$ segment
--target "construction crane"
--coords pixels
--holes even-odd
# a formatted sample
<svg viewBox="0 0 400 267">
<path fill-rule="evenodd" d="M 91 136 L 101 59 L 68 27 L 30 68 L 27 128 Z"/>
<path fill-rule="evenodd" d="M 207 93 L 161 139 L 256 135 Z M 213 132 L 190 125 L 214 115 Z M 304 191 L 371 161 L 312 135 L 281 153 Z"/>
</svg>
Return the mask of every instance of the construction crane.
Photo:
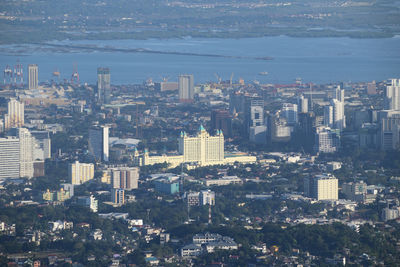
<svg viewBox="0 0 400 267">
<path fill-rule="evenodd" d="M 18 82 L 20 86 L 23 86 L 23 67 L 21 63 L 17 59 L 17 63 L 14 67 L 14 84 L 16 87 Z"/>
<path fill-rule="evenodd" d="M 230 78 L 230 85 L 232 85 L 232 83 L 234 74 L 232 71 Z"/>
<path fill-rule="evenodd" d="M 12 82 L 13 73 L 12 69 L 8 64 L 4 70 L 3 76 L 4 80 L 4 85 L 9 84 L 13 83 Z"/>
<path fill-rule="evenodd" d="M 220 76 L 216 73 L 214 73 L 214 74 L 217 79 L 217 83 L 220 84 L 222 80 Z"/>
</svg>

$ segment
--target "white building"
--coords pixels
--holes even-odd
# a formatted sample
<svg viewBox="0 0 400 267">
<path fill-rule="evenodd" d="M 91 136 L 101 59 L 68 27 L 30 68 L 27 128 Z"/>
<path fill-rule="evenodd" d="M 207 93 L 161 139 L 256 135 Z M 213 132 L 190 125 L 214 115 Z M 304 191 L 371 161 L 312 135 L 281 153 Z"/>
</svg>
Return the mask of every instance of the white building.
<svg viewBox="0 0 400 267">
<path fill-rule="evenodd" d="M 15 178 L 20 177 L 20 156 L 19 139 L 15 137 L 10 137 L 6 138 L 0 138 L 0 178 L 11 178 L 9 177 Z"/>
<path fill-rule="evenodd" d="M 34 89 L 38 89 L 38 66 L 35 64 L 29 64 L 28 67 L 28 86 L 29 90 Z"/>
<path fill-rule="evenodd" d="M 18 134 L 20 145 L 20 177 L 23 177 L 32 178 L 34 173 L 34 154 L 35 140 L 32 136 L 28 129 L 23 128 L 19 128 L 18 130 Z"/>
<path fill-rule="evenodd" d="M 77 185 L 82 184 L 94 178 L 94 164 L 90 163 L 81 163 L 78 161 L 73 162 L 75 163 L 70 163 L 68 167 L 69 180 L 72 184 Z"/>
<path fill-rule="evenodd" d="M 89 152 L 94 156 L 97 161 L 108 161 L 109 159 L 109 127 L 105 126 L 101 126 L 103 127 L 94 127 L 90 129 L 89 130 Z"/>
<path fill-rule="evenodd" d="M 316 128 L 315 141 L 315 145 L 314 149 L 316 152 L 329 153 L 337 152 L 340 146 L 340 135 L 338 131 L 339 130 L 335 130 L 328 127 L 318 127 Z"/>
<path fill-rule="evenodd" d="M 298 112 L 301 113 L 307 113 L 308 111 L 308 98 L 306 98 L 302 95 L 298 97 Z"/>
<path fill-rule="evenodd" d="M 88 196 L 82 196 L 77 198 L 77 204 L 81 206 L 87 207 L 88 208 L 93 212 L 97 212 L 98 210 L 98 200 L 92 195 Z"/>
<path fill-rule="evenodd" d="M 318 175 L 308 178 L 304 178 L 304 190 L 306 195 L 310 197 L 314 198 L 318 200 L 338 200 L 338 179 L 331 174 L 321 174 L 323 175 Z"/>
<path fill-rule="evenodd" d="M 200 205 L 215 205 L 215 192 L 214 192 L 210 190 L 204 190 L 200 192 L 200 197 L 199 199 Z"/>
<path fill-rule="evenodd" d="M 19 102 L 15 99 L 11 99 L 8 103 L 8 113 L 4 115 L 4 126 L 6 130 L 10 128 L 15 128 L 22 127 L 24 124 L 24 103 Z"/>
<path fill-rule="evenodd" d="M 179 81 L 178 85 L 179 89 L 179 100 L 182 102 L 192 101 L 194 98 L 194 76 L 191 74 L 185 74 L 183 75 L 179 75 Z"/>
<path fill-rule="evenodd" d="M 282 107 L 281 114 L 282 114 L 284 118 L 286 118 L 288 124 L 290 125 L 294 125 L 296 124 L 298 120 L 297 116 L 298 112 L 298 108 L 297 104 L 285 103 L 284 103 Z"/>
<path fill-rule="evenodd" d="M 386 85 L 385 92 L 385 109 L 390 110 L 400 110 L 400 79 L 390 79 L 388 84 Z"/>
<path fill-rule="evenodd" d="M 35 138 L 35 142 L 34 159 L 43 161 L 47 159 L 51 158 L 51 140 L 49 134 L 49 132 L 45 131 L 31 131 L 32 136 Z"/>
</svg>

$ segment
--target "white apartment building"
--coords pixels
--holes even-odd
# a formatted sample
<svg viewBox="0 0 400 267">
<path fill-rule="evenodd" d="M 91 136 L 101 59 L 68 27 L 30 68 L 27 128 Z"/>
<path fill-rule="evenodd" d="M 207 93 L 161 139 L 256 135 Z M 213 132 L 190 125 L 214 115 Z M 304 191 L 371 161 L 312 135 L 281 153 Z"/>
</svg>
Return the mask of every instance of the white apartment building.
<svg viewBox="0 0 400 267">
<path fill-rule="evenodd" d="M 70 163 L 68 167 L 69 180 L 72 184 L 77 185 L 82 184 L 94 178 L 94 164 L 88 163 L 81 163 L 78 161 L 73 162 L 75 163 Z"/>
</svg>

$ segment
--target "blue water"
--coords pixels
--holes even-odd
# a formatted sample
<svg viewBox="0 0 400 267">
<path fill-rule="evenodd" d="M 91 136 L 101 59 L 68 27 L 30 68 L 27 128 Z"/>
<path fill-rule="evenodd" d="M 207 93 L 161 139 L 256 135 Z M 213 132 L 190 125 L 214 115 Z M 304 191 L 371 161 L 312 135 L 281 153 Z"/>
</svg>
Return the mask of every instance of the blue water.
<svg viewBox="0 0 400 267">
<path fill-rule="evenodd" d="M 246 57 L 240 59 L 157 54 L 110 52 L 93 52 L 79 51 L 63 52 L 40 48 L 34 45 L 16 46 L 0 46 L 0 68 L 4 69 L 6 65 L 14 65 L 18 59 L 25 67 L 25 74 L 27 64 L 36 63 L 39 67 L 39 78 L 40 82 L 52 80 L 52 71 L 58 69 L 61 73 L 61 78 L 70 79 L 75 64 L 82 82 L 94 84 L 97 78 L 96 71 L 97 67 L 104 66 L 109 67 L 111 72 L 111 79 L 113 84 L 124 84 L 141 83 L 148 78 L 153 78 L 153 81 L 160 81 L 162 77 L 169 77 L 169 81 L 176 81 L 179 74 L 186 73 L 194 74 L 196 83 L 211 81 L 216 81 L 215 72 L 224 80 L 228 80 L 233 72 L 235 81 L 240 77 L 247 82 L 257 80 L 263 83 L 292 83 L 298 77 L 302 78 L 303 82 L 326 83 L 342 81 L 381 81 L 389 78 L 400 77 L 400 37 L 384 39 L 317 38 L 294 38 L 281 36 L 275 37 L 235 39 L 192 39 L 146 40 L 70 41 L 54 42 L 58 44 L 92 44 L 100 46 L 108 46 L 120 48 L 144 48 L 153 50 L 217 54 Z M 266 56 L 274 57 L 271 61 L 257 60 L 253 58 Z M 269 72 L 268 76 L 259 76 L 258 72 Z"/>
</svg>

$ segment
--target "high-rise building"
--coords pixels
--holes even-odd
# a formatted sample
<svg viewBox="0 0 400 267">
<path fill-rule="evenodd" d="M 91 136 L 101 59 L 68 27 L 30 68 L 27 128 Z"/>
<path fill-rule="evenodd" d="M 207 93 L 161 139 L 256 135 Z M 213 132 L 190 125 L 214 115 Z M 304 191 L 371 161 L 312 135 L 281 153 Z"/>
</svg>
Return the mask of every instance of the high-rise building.
<svg viewBox="0 0 400 267">
<path fill-rule="evenodd" d="M 284 103 L 281 111 L 284 118 L 286 118 L 288 125 L 293 125 L 297 124 L 298 119 L 297 116 L 298 112 L 298 108 L 297 104 L 285 103 Z"/>
<path fill-rule="evenodd" d="M 124 189 L 117 188 L 113 188 L 112 190 L 111 188 L 111 202 L 115 204 L 122 205 L 125 203 L 124 193 Z"/>
<path fill-rule="evenodd" d="M 51 140 L 49 134 L 49 132 L 45 131 L 31 131 L 32 136 L 35 138 L 36 143 L 34 153 L 34 159 L 43 161 L 47 159 L 51 158 Z"/>
<path fill-rule="evenodd" d="M 400 110 L 400 79 L 390 79 L 388 84 L 386 85 L 385 92 L 385 109 L 390 110 Z"/>
<path fill-rule="evenodd" d="M 35 64 L 29 64 L 28 67 L 28 86 L 29 90 L 34 89 L 38 89 L 38 66 Z"/>
<path fill-rule="evenodd" d="M 312 177 L 308 177 L 304 179 L 304 190 L 306 195 L 310 197 L 314 198 L 318 200 L 338 200 L 338 179 L 331 174 L 323 174 L 321 175 L 317 175 Z"/>
<path fill-rule="evenodd" d="M 20 175 L 21 177 L 25 177 L 32 178 L 34 173 L 34 154 L 35 140 L 32 136 L 28 129 L 23 128 L 19 128 L 18 130 L 18 134 L 20 145 Z"/>
<path fill-rule="evenodd" d="M 15 99 L 11 99 L 8 103 L 8 112 L 4 117 L 4 125 L 6 130 L 11 128 L 15 128 L 22 127 L 24 124 L 24 103 L 19 102 Z"/>
<path fill-rule="evenodd" d="M 183 75 L 179 75 L 179 100 L 182 102 L 189 102 L 193 101 L 194 97 L 194 76 L 190 74 L 185 74 Z"/>
<path fill-rule="evenodd" d="M 198 135 L 194 137 L 188 137 L 185 132 L 182 132 L 180 137 L 178 140 L 179 149 L 179 153 L 184 156 L 184 162 L 188 163 L 193 162 L 199 163 L 202 165 L 206 165 L 213 162 L 224 162 L 224 137 L 222 131 L 217 131 L 217 135 L 211 137 L 204 128 L 205 127 L 201 126 Z"/>
<path fill-rule="evenodd" d="M 333 98 L 334 99 L 338 100 L 340 102 L 344 102 L 344 89 L 341 89 L 341 86 L 336 86 L 338 87 L 334 89 Z"/>
<path fill-rule="evenodd" d="M 98 210 L 98 200 L 92 195 L 88 196 L 81 196 L 77 198 L 77 203 L 78 205 L 86 207 L 90 209 L 91 211 L 96 213 Z"/>
<path fill-rule="evenodd" d="M 305 98 L 304 95 L 302 95 L 298 97 L 298 112 L 301 113 L 307 113 L 308 111 L 308 98 Z"/>
<path fill-rule="evenodd" d="M 121 167 L 117 168 L 114 168 L 110 170 L 111 174 L 111 179 L 112 187 L 115 188 L 119 188 L 127 190 L 136 189 L 138 188 L 139 170 L 139 168 L 135 167 Z"/>
<path fill-rule="evenodd" d="M 317 127 L 316 130 L 314 149 L 316 152 L 329 153 L 337 152 L 340 146 L 340 131 L 336 129 L 332 129 L 328 127 Z"/>
<path fill-rule="evenodd" d="M 388 110 L 390 111 L 381 111 L 379 115 L 380 119 L 379 143 L 382 150 L 392 150 L 400 148 L 400 111 Z"/>
<path fill-rule="evenodd" d="M 110 76 L 110 72 L 109 68 L 103 68 L 101 67 L 97 69 L 97 74 L 98 78 L 97 85 L 98 92 L 97 90 L 98 96 L 97 94 L 98 99 L 97 99 L 99 104 L 106 104 L 110 103 L 111 99 L 111 91 Z"/>
<path fill-rule="evenodd" d="M 336 99 L 332 99 L 330 105 L 324 107 L 324 125 L 335 129 L 339 129 L 341 132 L 346 126 L 346 124 L 344 110 L 344 102 L 342 102 Z"/>
<path fill-rule="evenodd" d="M 211 114 L 211 124 L 212 130 L 216 131 L 217 130 L 222 130 L 223 133 L 225 137 L 231 137 L 232 135 L 232 117 L 229 112 L 228 110 L 213 110 Z"/>
<path fill-rule="evenodd" d="M 75 163 L 70 163 L 68 167 L 69 180 L 71 184 L 76 185 L 82 184 L 94 178 L 94 164 L 90 163 L 81 163 L 78 161 L 73 162 Z"/>
<path fill-rule="evenodd" d="M 96 161 L 108 161 L 109 159 L 109 130 L 108 126 L 103 126 L 101 127 L 94 127 L 90 129 L 89 130 L 89 152 L 95 157 Z"/>
<path fill-rule="evenodd" d="M 0 178 L 15 178 L 20 177 L 20 150 L 19 139 L 16 137 L 10 137 L 6 138 L 0 138 Z"/>
</svg>

